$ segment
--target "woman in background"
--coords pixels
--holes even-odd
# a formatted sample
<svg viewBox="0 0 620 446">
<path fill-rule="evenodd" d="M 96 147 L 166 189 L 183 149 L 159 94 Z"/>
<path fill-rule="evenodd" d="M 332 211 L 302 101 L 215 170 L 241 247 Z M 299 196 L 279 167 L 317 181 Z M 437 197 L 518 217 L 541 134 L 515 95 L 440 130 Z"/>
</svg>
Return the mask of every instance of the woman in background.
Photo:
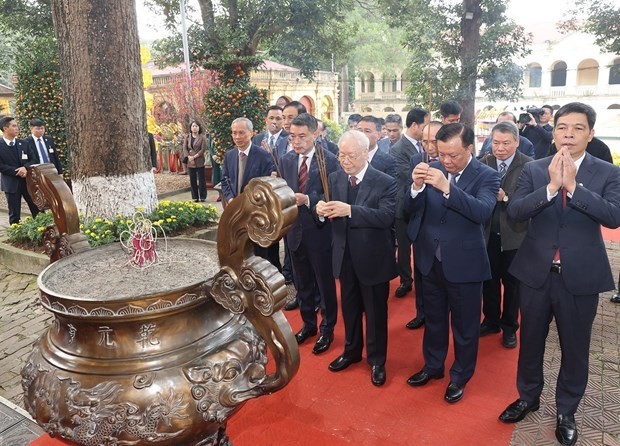
<svg viewBox="0 0 620 446">
<path fill-rule="evenodd" d="M 205 174 L 205 152 L 207 148 L 207 140 L 204 134 L 203 127 L 198 121 L 194 120 L 190 126 L 190 132 L 183 142 L 183 161 L 187 162 L 187 166 L 189 171 L 190 183 L 192 198 L 194 202 L 205 202 L 207 195 L 206 181 Z"/>
</svg>

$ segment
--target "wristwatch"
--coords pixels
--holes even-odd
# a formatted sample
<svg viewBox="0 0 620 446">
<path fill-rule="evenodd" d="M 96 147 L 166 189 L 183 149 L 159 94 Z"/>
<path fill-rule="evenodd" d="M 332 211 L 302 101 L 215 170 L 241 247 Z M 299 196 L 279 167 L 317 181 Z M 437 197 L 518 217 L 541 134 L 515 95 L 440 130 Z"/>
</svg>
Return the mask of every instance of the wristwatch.
<svg viewBox="0 0 620 446">
<path fill-rule="evenodd" d="M 509 201 L 509 197 L 506 195 L 505 195 L 502 200 L 505 204 L 506 203 Z"/>
</svg>

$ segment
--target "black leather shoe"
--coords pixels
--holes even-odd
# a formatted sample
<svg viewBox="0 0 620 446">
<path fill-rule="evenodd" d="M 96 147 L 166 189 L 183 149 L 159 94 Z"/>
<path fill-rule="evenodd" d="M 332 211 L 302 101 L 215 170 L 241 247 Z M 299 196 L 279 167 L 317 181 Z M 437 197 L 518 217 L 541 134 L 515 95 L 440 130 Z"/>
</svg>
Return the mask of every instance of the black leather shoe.
<svg viewBox="0 0 620 446">
<path fill-rule="evenodd" d="M 480 332 L 479 336 L 481 337 L 489 335 L 489 334 L 493 334 L 500 333 L 501 329 L 498 327 L 492 327 L 484 323 L 483 322 L 480 326 Z"/>
<path fill-rule="evenodd" d="M 297 333 L 295 335 L 296 340 L 298 344 L 299 345 L 303 344 L 308 338 L 316 335 L 317 334 L 317 330 L 316 328 L 312 329 L 308 329 L 304 327 Z"/>
<path fill-rule="evenodd" d="M 610 298 L 610 301 L 613 303 L 620 303 L 620 294 L 616 294 Z"/>
<path fill-rule="evenodd" d="M 361 361 L 361 358 L 355 360 L 349 359 L 341 355 L 329 364 L 328 369 L 333 372 L 337 372 L 343 370 L 347 368 L 353 364 Z"/>
<path fill-rule="evenodd" d="M 441 379 L 445 376 L 443 374 L 437 375 L 431 375 L 426 373 L 423 369 L 417 373 L 411 376 L 407 381 L 408 384 L 414 387 L 422 386 L 428 383 L 432 379 Z"/>
<path fill-rule="evenodd" d="M 517 345 L 517 338 L 515 333 L 503 333 L 502 340 L 502 346 L 509 349 L 514 349 Z"/>
<path fill-rule="evenodd" d="M 455 403 L 461 400 L 463 396 L 464 392 L 465 384 L 461 385 L 451 382 L 450 382 L 446 390 L 444 399 L 449 403 Z"/>
<path fill-rule="evenodd" d="M 410 321 L 406 324 L 406 328 L 411 330 L 421 328 L 425 323 L 425 318 L 416 317 Z"/>
<path fill-rule="evenodd" d="M 395 292 L 395 296 L 400 298 L 405 297 L 406 294 L 412 290 L 412 284 L 410 283 L 401 283 Z"/>
<path fill-rule="evenodd" d="M 505 423 L 515 423 L 523 420 L 528 413 L 537 411 L 540 406 L 539 399 L 531 403 L 520 399 L 518 399 L 511 404 L 499 415 L 499 420 Z"/>
<path fill-rule="evenodd" d="M 385 366 L 381 365 L 373 365 L 371 369 L 371 381 L 373 385 L 378 386 L 382 386 L 386 381 L 386 373 Z"/>
<path fill-rule="evenodd" d="M 298 304 L 296 298 L 285 305 L 284 309 L 287 311 L 291 311 L 297 309 L 299 305 Z"/>
<path fill-rule="evenodd" d="M 555 432 L 555 436 L 561 445 L 569 446 L 573 446 L 576 442 L 578 437 L 574 415 L 557 415 L 557 424 Z"/>
<path fill-rule="evenodd" d="M 317 355 L 324 352 L 328 350 L 333 340 L 333 335 L 324 335 L 322 334 L 317 340 L 313 348 L 312 353 Z"/>
</svg>

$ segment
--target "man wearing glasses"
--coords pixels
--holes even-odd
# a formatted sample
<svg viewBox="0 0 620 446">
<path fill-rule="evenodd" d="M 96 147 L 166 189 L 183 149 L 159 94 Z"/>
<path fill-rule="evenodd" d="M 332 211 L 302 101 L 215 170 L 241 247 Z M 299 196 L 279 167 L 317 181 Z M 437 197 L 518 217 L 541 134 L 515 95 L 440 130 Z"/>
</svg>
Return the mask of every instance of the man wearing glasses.
<svg viewBox="0 0 620 446">
<path fill-rule="evenodd" d="M 382 386 L 386 381 L 385 365 L 387 352 L 387 302 L 389 291 L 389 282 L 397 273 L 391 229 L 394 219 L 397 184 L 395 179 L 373 168 L 368 162 L 369 139 L 360 131 L 348 131 L 340 138 L 338 158 L 343 170 L 332 173 L 329 178 L 330 202 L 320 201 L 315 209 L 318 215 L 331 221 L 333 241 L 332 246 L 332 264 L 334 276 L 340 278 L 342 312 L 345 328 L 345 344 L 343 354 L 329 364 L 329 370 L 339 372 L 362 360 L 363 340 L 363 314 L 366 319 L 366 345 L 367 361 L 371 367 L 371 383 L 376 386 Z"/>
</svg>

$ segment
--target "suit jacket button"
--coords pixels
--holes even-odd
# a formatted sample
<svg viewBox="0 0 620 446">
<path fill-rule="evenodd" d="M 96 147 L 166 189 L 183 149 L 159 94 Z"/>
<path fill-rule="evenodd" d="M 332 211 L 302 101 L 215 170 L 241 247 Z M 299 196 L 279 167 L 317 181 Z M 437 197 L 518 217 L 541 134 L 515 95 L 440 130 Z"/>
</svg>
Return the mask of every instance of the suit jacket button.
<svg viewBox="0 0 620 446">
<path fill-rule="evenodd" d="M 446 223 L 445 219 L 441 219 L 440 222 L 441 224 L 445 224 Z"/>
</svg>

